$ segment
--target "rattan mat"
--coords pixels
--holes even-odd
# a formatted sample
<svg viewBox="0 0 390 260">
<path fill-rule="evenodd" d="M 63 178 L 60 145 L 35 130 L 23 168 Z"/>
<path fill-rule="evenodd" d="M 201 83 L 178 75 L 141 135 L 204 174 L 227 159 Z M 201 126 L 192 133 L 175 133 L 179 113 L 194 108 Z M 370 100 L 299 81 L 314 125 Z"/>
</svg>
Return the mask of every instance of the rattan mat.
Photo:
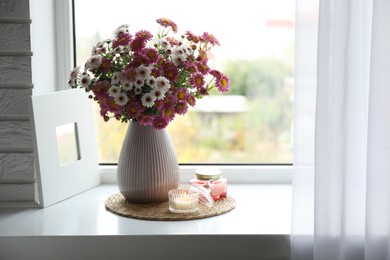
<svg viewBox="0 0 390 260">
<path fill-rule="evenodd" d="M 172 221 L 177 221 L 198 219 L 211 217 L 223 214 L 228 212 L 232 210 L 236 207 L 236 202 L 230 195 L 222 199 L 215 201 L 214 205 L 211 209 L 201 204 L 198 213 L 185 214 L 171 213 L 168 208 L 168 202 L 159 203 L 153 204 L 136 204 L 126 201 L 124 197 L 119 193 L 118 193 L 111 196 L 106 200 L 105 205 L 106 209 L 116 214 L 126 217 L 147 220 Z"/>
</svg>

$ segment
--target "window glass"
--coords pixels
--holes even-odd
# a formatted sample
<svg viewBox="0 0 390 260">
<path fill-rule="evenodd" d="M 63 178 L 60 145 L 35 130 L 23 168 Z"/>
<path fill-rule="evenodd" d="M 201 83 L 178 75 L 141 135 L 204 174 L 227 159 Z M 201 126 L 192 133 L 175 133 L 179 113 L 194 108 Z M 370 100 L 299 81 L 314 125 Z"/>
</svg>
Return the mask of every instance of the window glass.
<svg viewBox="0 0 390 260">
<path fill-rule="evenodd" d="M 197 101 L 197 105 L 184 116 L 177 115 L 175 119 L 168 127 L 180 163 L 292 163 L 292 139 L 294 56 L 294 0 L 260 0 L 222 1 L 199 0 L 195 2 L 184 2 L 179 0 L 151 1 L 97 0 L 75 0 L 75 20 L 77 65 L 83 64 L 90 56 L 92 47 L 99 41 L 112 37 L 113 31 L 122 24 L 129 24 L 132 35 L 143 28 L 155 34 L 158 29 L 157 18 L 167 17 L 178 25 L 179 35 L 188 30 L 199 35 L 206 31 L 213 34 L 222 45 L 213 48 L 210 65 L 228 75 L 231 81 L 231 90 L 222 96 L 216 93 Z M 127 125 L 113 120 L 105 123 L 100 116 L 96 105 L 96 121 L 98 133 L 100 163 L 116 163 Z"/>
</svg>

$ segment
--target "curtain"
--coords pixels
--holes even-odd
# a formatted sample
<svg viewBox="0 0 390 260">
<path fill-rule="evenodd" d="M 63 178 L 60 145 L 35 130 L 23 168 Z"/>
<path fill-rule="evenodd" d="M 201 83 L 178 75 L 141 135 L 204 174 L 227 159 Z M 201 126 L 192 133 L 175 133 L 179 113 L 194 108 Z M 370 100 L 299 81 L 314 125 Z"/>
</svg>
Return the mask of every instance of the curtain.
<svg viewBox="0 0 390 260">
<path fill-rule="evenodd" d="M 390 259 L 390 66 L 390 0 L 320 0 L 319 6 L 316 60 L 316 83 L 310 82 L 310 86 L 297 75 L 295 95 L 297 103 L 306 98 L 313 101 L 304 112 L 299 106 L 295 111 L 293 202 L 291 249 L 292 259 L 322 259 L 326 260 L 341 259 Z M 296 59 L 300 58 L 299 53 L 307 42 L 299 35 L 308 32 L 297 23 L 297 46 Z M 297 0 L 297 22 L 305 19 L 300 17 L 301 0 Z M 297 61 L 296 71 L 304 71 L 304 63 Z M 302 120 L 315 123 L 305 125 L 313 131 L 303 128 Z M 298 147 L 303 142 L 305 149 Z M 315 41 L 313 36 L 310 41 Z"/>
</svg>

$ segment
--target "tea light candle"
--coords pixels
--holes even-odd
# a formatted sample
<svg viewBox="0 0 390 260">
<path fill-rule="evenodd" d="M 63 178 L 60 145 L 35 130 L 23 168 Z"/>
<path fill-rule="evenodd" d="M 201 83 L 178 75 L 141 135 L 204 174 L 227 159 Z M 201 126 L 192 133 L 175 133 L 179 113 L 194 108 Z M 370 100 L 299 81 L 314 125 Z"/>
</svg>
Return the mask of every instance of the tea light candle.
<svg viewBox="0 0 390 260">
<path fill-rule="evenodd" d="M 174 189 L 169 191 L 169 210 L 174 213 L 193 213 L 198 211 L 199 207 L 199 192 L 189 191 L 188 188 L 177 188 L 179 189 Z"/>
</svg>

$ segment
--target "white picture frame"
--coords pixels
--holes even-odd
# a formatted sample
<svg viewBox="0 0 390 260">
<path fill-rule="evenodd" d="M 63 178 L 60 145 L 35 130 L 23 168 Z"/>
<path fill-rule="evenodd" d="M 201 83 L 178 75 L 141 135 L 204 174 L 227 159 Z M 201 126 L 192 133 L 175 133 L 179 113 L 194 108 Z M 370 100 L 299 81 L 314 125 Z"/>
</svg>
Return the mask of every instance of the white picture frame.
<svg viewBox="0 0 390 260">
<path fill-rule="evenodd" d="M 31 96 L 31 113 L 32 131 L 34 143 L 35 168 L 37 180 L 39 206 L 43 208 L 56 203 L 94 187 L 100 185 L 100 179 L 98 169 L 98 159 L 95 127 L 94 127 L 92 103 L 87 97 L 85 91 L 81 89 L 72 89 L 41 95 Z M 76 127 L 75 135 L 78 153 L 77 159 L 68 163 L 61 165 L 59 156 L 59 152 L 57 138 L 57 127 L 74 123 Z"/>
</svg>

